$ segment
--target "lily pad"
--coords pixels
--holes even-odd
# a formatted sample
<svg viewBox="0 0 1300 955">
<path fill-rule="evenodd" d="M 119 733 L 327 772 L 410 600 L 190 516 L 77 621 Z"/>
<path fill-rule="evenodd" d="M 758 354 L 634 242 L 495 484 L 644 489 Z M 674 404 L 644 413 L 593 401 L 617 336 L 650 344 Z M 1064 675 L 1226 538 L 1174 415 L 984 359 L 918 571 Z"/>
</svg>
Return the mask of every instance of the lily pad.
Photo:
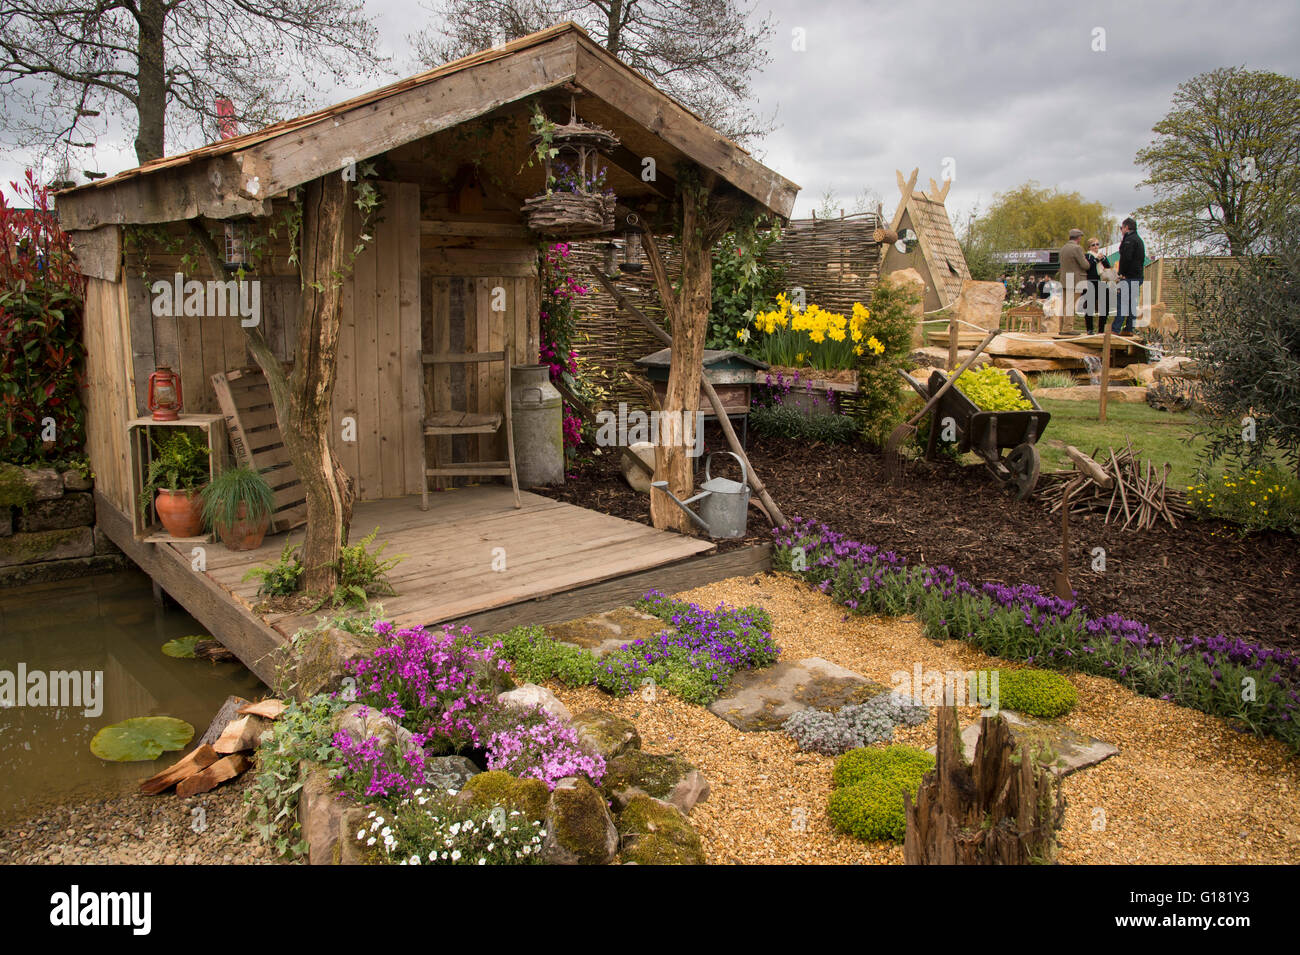
<svg viewBox="0 0 1300 955">
<path fill-rule="evenodd" d="M 189 659 L 196 659 L 196 648 L 197 644 L 210 638 L 203 635 L 191 635 L 173 639 L 162 645 L 162 652 L 170 657 Z"/>
<path fill-rule="evenodd" d="M 185 721 L 172 717 L 154 716 L 128 719 L 101 729 L 91 741 L 90 748 L 93 754 L 104 760 L 122 762 L 155 760 L 165 751 L 179 750 L 191 741 L 194 735 L 194 727 Z"/>
</svg>

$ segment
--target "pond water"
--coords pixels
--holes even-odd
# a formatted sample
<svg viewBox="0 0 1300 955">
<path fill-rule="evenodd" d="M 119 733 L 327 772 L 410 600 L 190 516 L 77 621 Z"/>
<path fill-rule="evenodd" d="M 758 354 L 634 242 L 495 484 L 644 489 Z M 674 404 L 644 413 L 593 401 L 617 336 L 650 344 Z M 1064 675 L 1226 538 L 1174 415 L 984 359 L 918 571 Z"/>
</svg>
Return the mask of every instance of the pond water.
<svg viewBox="0 0 1300 955">
<path fill-rule="evenodd" d="M 100 728 L 132 717 L 169 716 L 185 720 L 201 735 L 225 698 L 233 694 L 255 699 L 267 692 L 259 680 L 240 663 L 168 658 L 160 649 L 168 639 L 207 632 L 181 608 L 169 602 L 165 609 L 154 604 L 149 577 L 136 570 L 0 590 L 0 680 L 26 672 L 29 690 L 21 703 L 37 703 L 30 676 L 35 673 L 79 671 L 78 690 L 90 683 L 88 695 L 71 706 L 55 706 L 53 679 L 44 705 L 0 706 L 0 825 L 7 825 L 53 803 L 103 797 L 134 790 L 138 783 L 174 762 L 180 753 L 164 753 L 155 762 L 107 763 L 90 753 L 89 742 Z M 71 683 L 59 680 L 59 691 L 70 695 Z"/>
</svg>

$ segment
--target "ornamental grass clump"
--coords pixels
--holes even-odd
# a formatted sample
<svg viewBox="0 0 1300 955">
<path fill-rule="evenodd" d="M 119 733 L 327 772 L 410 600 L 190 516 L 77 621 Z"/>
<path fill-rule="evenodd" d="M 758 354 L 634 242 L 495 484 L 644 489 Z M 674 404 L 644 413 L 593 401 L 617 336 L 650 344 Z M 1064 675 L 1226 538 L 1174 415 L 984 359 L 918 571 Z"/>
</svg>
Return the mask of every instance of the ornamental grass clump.
<svg viewBox="0 0 1300 955">
<path fill-rule="evenodd" d="M 560 779 L 572 776 L 584 775 L 597 787 L 605 775 L 606 765 L 602 756 L 589 751 L 582 745 L 574 728 L 539 710 L 535 719 L 524 721 L 512 728 L 493 733 L 486 744 L 488 770 L 502 770 L 516 776 L 540 779 L 551 790 Z"/>
<path fill-rule="evenodd" d="M 723 603 L 713 610 L 671 599 L 654 590 L 635 606 L 673 626 L 649 640 L 637 639 L 600 659 L 595 682 L 604 691 L 623 696 L 644 685 L 660 685 L 689 702 L 706 705 L 720 696 L 738 670 L 766 667 L 776 662 L 779 651 L 771 637 L 771 620 L 765 611 L 756 607 L 733 608 Z"/>
<path fill-rule="evenodd" d="M 375 633 L 390 638 L 390 642 L 376 649 L 369 658 L 349 662 L 346 669 L 356 677 L 356 699 L 393 718 L 417 735 L 420 745 L 447 751 L 482 746 L 483 726 L 494 710 L 501 676 L 510 674 L 510 662 L 500 655 L 501 644 L 497 642 L 481 646 L 473 641 L 471 628 L 426 631 L 422 626 L 394 631 L 393 624 L 381 621 L 374 625 Z"/>
<path fill-rule="evenodd" d="M 1300 752 L 1300 655 L 1226 637 L 1163 638 L 1143 623 L 1115 614 L 1093 616 L 1083 604 L 1040 592 L 1037 587 L 988 582 L 976 587 L 945 566 L 911 568 L 900 555 L 851 540 L 814 521 L 797 519 L 774 531 L 773 567 L 795 573 L 856 612 L 889 615 L 915 614 L 930 639 L 962 639 L 992 655 L 1036 665 L 1109 677 L 1136 691 L 1240 722 L 1255 735 L 1273 735 Z"/>
</svg>

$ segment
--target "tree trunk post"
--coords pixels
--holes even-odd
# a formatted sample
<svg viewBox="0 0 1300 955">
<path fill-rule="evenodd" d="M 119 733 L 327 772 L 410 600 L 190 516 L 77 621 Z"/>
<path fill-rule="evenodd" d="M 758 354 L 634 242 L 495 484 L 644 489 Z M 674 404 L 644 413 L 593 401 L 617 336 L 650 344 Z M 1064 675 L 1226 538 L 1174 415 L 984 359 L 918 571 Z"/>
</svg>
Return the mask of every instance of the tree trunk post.
<svg viewBox="0 0 1300 955">
<path fill-rule="evenodd" d="M 665 265 L 655 242 L 646 242 L 647 257 L 668 318 L 672 338 L 670 371 L 660 417 L 660 431 L 655 437 L 655 479 L 667 481 L 670 490 L 682 500 L 691 495 L 694 483 L 694 466 L 685 446 L 685 435 L 697 419 L 703 370 L 703 354 L 712 294 L 712 246 L 730 223 L 730 217 L 708 209 L 708 185 L 681 184 L 680 202 L 682 213 L 680 233 L 681 267 L 679 290 L 674 294 Z M 653 526 L 689 534 L 699 533 L 693 523 L 665 493 L 651 493 L 651 517 Z M 695 434 L 695 440 L 702 440 L 702 434 Z"/>
<path fill-rule="evenodd" d="M 999 716 L 983 718 L 973 761 L 968 765 L 964 760 L 955 705 L 939 709 L 935 769 L 923 779 L 916 799 L 903 795 L 907 824 L 904 845 L 905 864 L 954 865 L 1026 864 L 1051 862 L 1056 847 L 1055 834 L 1063 819 L 1064 801 L 1059 782 L 1028 745 L 1018 745 L 1006 721 Z"/>
<path fill-rule="evenodd" d="M 303 486 L 307 508 L 306 536 L 299 556 L 304 568 L 301 590 L 326 596 L 336 588 L 340 549 L 347 541 L 354 494 L 353 483 L 330 448 L 332 394 L 335 382 L 344 275 L 349 265 L 350 240 L 344 233 L 351 190 L 344 177 L 332 173 L 304 185 L 300 262 L 303 291 L 293 372 L 288 374 L 266 341 L 260 324 L 244 328 L 249 349 L 267 381 L 285 447 Z M 222 256 L 199 219 L 189 220 L 216 279 L 224 275 Z"/>
</svg>

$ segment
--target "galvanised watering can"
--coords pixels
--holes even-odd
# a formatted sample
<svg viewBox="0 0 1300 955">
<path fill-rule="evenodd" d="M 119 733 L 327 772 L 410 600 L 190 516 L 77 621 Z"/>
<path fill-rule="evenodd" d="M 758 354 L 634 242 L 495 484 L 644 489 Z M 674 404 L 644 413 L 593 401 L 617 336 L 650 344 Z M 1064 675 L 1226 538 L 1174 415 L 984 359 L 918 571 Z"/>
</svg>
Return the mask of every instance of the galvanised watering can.
<svg viewBox="0 0 1300 955">
<path fill-rule="evenodd" d="M 664 492 L 712 539 L 742 538 L 746 533 L 750 490 L 744 461 L 732 451 L 709 453 L 705 463 L 706 480 L 699 493 L 685 501 L 678 499 L 669 489 L 666 481 L 653 482 L 651 486 Z M 712 478 L 710 472 L 711 458 L 717 453 L 729 454 L 740 464 L 742 481 L 738 482 L 722 477 Z M 687 506 L 700 501 L 698 515 Z"/>
</svg>

